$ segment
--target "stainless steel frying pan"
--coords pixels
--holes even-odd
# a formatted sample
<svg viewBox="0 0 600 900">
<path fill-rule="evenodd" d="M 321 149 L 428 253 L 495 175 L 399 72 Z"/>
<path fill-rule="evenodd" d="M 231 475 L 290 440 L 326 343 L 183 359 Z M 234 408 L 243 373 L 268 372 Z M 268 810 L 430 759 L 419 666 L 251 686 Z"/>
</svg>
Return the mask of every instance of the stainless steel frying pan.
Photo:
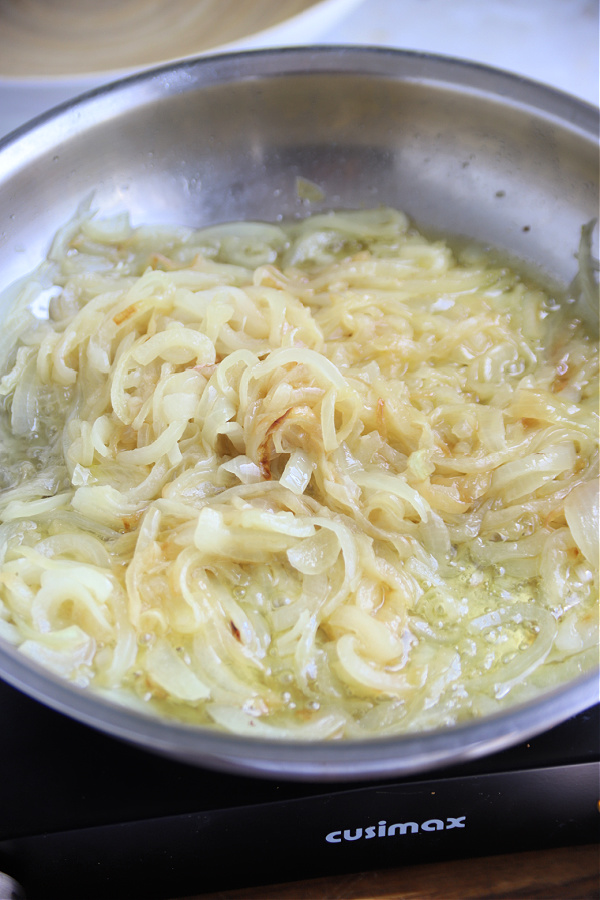
<svg viewBox="0 0 600 900">
<path fill-rule="evenodd" d="M 598 111 L 576 99 L 508 74 L 454 60 L 403 52 L 362 48 L 300 48 L 206 58 L 141 74 L 89 94 L 42 117 L 0 143 L 0 290 L 35 267 L 46 254 L 53 233 L 92 191 L 96 204 L 105 214 L 128 208 L 135 224 L 146 222 L 200 225 L 241 218 L 276 219 L 331 208 L 373 207 L 381 203 L 401 207 L 425 228 L 477 238 L 543 271 L 549 278 L 568 283 L 576 273 L 576 253 L 581 225 L 598 215 Z M 240 773 L 303 779 L 355 779 L 409 773 L 490 753 L 540 732 L 599 700 L 597 670 L 526 705 L 460 727 L 424 734 L 367 741 L 305 744 L 251 740 L 138 715 L 56 679 L 23 658 L 14 648 L 0 643 L 0 676 L 40 701 L 101 730 L 154 751 L 201 765 Z M 318 184 L 324 199 L 307 204 L 296 190 L 299 177 Z"/>
</svg>

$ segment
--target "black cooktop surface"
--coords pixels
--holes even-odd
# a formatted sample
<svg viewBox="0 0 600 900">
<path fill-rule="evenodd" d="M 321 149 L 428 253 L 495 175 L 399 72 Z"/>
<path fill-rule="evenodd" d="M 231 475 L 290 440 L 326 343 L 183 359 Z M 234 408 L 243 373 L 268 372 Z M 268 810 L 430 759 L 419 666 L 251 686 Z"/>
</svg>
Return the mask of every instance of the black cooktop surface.
<svg viewBox="0 0 600 900">
<path fill-rule="evenodd" d="M 396 780 L 343 784 L 281 782 L 216 773 L 166 759 L 120 742 L 47 708 L 0 681 L 0 868 L 21 879 L 29 897 L 128 897 L 172 897 L 193 892 L 401 863 L 400 849 L 409 849 L 409 862 L 597 840 L 598 834 L 600 706 L 594 707 L 546 733 L 513 748 L 476 761 Z M 223 849 L 232 853 L 237 864 L 223 868 Z"/>
</svg>

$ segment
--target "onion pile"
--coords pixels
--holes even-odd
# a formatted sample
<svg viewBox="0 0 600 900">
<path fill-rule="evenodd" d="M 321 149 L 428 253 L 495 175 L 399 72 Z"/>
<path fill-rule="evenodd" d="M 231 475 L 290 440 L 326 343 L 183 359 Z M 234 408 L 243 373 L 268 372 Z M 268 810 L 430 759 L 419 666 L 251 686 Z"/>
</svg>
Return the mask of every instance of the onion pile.
<svg viewBox="0 0 600 900">
<path fill-rule="evenodd" d="M 0 637 L 54 673 L 138 710 L 249 735 L 300 739 L 357 738 L 451 725 L 525 699 L 598 664 L 598 342 L 570 296 L 559 298 L 476 247 L 454 251 L 442 240 L 426 240 L 399 211 L 384 209 L 326 214 L 284 224 L 236 223 L 203 229 L 132 226 L 127 215 L 102 220 L 85 208 L 56 237 L 47 261 L 15 290 L 0 347 L 5 373 L 0 383 Z"/>
</svg>

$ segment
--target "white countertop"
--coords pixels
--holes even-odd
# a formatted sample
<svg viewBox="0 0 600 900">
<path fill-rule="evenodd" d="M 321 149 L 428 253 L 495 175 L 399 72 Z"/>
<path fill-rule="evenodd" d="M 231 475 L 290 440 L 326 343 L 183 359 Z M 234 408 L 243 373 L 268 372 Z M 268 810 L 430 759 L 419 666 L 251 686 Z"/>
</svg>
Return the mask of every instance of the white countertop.
<svg viewBox="0 0 600 900">
<path fill-rule="evenodd" d="M 446 55 L 494 66 L 550 85 L 598 105 L 599 83 L 599 30 L 597 0 L 364 0 L 360 5 L 321 38 L 326 42 L 371 44 Z"/>
<path fill-rule="evenodd" d="M 363 44 L 435 53 L 491 65 L 547 84 L 598 105 L 599 43 L 597 0 L 346 0 L 331 0 L 323 5 L 324 14 L 307 17 L 300 26 L 275 29 L 236 45 L 240 49 L 293 44 Z M 0 137 L 49 108 L 112 78 L 95 76 L 87 79 L 30 83 L 0 81 Z M 331 15 L 331 5 L 338 7 L 335 16 Z"/>
</svg>

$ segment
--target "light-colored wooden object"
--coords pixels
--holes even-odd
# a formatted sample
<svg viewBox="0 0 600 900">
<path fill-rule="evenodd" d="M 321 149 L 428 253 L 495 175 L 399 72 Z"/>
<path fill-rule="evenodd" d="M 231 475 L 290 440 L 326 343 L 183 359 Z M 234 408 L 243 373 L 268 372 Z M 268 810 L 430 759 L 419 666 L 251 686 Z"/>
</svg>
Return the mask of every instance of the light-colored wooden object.
<svg viewBox="0 0 600 900">
<path fill-rule="evenodd" d="M 220 891 L 190 897 L 185 900 L 596 900 L 600 895 L 600 858 L 598 845 L 586 845 L 445 862 L 360 873 L 231 891 Z"/>
<path fill-rule="evenodd" d="M 240 40 L 274 27 L 316 5 L 318 0 L 100 0 L 0 0 L 0 78 L 30 78 L 61 77 L 151 66 L 199 53 Z"/>
</svg>

